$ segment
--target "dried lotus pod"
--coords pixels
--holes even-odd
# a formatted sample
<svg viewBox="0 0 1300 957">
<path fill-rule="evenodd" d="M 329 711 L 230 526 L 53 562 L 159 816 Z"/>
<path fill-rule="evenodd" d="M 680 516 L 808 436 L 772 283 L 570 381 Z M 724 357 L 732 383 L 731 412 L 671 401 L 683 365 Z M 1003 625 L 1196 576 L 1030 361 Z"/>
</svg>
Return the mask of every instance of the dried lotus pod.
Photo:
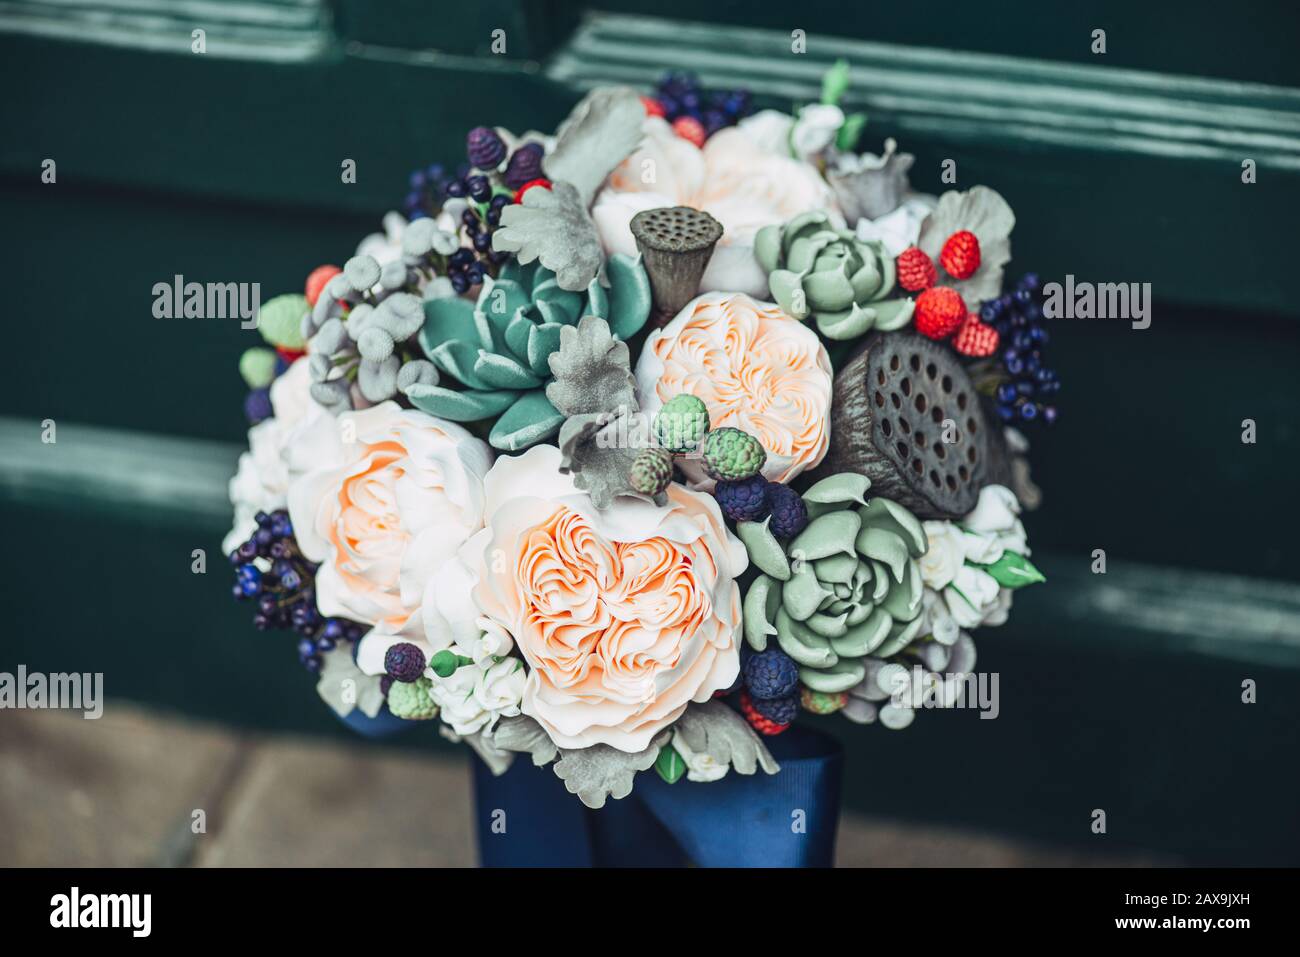
<svg viewBox="0 0 1300 957">
<path fill-rule="evenodd" d="M 723 230 L 721 224 L 705 211 L 677 205 L 638 212 L 631 220 L 630 227 L 649 277 L 653 296 L 655 327 L 661 327 L 674 317 L 698 292 L 701 279 Z"/>
<path fill-rule="evenodd" d="M 947 346 L 909 331 L 869 335 L 860 351 L 842 366 L 835 378 L 830 448 L 814 477 L 852 471 L 870 478 L 873 493 L 889 497 L 922 519 L 954 519 L 971 512 L 984 485 L 1004 480 L 1011 473 L 1005 441 L 956 355 Z"/>
</svg>

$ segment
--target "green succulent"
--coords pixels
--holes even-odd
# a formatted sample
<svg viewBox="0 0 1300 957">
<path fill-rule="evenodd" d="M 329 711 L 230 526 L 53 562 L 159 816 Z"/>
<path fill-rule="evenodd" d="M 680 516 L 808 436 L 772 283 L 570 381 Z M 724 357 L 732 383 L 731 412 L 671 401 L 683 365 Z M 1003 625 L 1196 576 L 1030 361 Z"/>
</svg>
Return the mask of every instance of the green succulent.
<svg viewBox="0 0 1300 957">
<path fill-rule="evenodd" d="M 676 453 L 686 453 L 694 450 L 709 429 L 710 419 L 706 404 L 696 396 L 688 394 L 679 394 L 664 404 L 656 415 L 653 425 L 656 440 L 661 447 Z"/>
<path fill-rule="evenodd" d="M 883 497 L 865 498 L 870 481 L 863 475 L 842 473 L 820 481 L 802 496 L 812 518 L 807 527 L 784 546 L 769 532 L 766 522 L 738 522 L 737 533 L 761 575 L 752 583 L 744 599 L 743 626 L 747 641 L 757 650 L 765 649 L 769 635 L 775 635 L 780 648 L 798 664 L 801 684 L 815 692 L 833 694 L 851 689 L 865 677 L 865 658 L 885 658 L 898 653 L 917 637 L 925 619 L 921 616 L 923 586 L 917 561 L 929 547 L 921 524 L 907 509 Z"/>
<path fill-rule="evenodd" d="M 856 338 L 875 328 L 884 331 L 898 330 L 912 319 L 913 301 L 897 288 L 895 260 L 878 240 L 860 241 L 851 230 L 834 227 L 825 211 L 812 211 L 800 215 L 783 225 L 768 225 L 757 232 L 754 248 L 756 258 L 768 276 L 769 288 L 775 300 L 786 313 L 802 321 L 812 315 L 820 332 L 829 339 L 844 340 Z"/>
<path fill-rule="evenodd" d="M 409 720 L 427 720 L 436 717 L 438 709 L 429 693 L 433 682 L 428 678 L 422 676 L 414 682 L 404 682 L 394 681 L 388 693 L 387 701 L 390 712 L 396 717 Z"/>
<path fill-rule="evenodd" d="M 706 433 L 701 449 L 704 470 L 712 479 L 736 481 L 749 478 L 758 473 L 766 459 L 766 453 L 758 439 L 741 430 L 730 427 L 723 427 Z"/>
<path fill-rule="evenodd" d="M 585 293 L 561 289 L 553 272 L 535 263 L 523 266 L 511 259 L 496 280 L 486 280 L 476 304 L 455 296 L 425 302 L 425 323 L 418 336 L 421 347 L 431 361 L 462 388 L 416 382 L 405 391 L 414 406 L 442 418 L 462 422 L 497 418 L 489 436 L 490 445 L 505 451 L 517 451 L 556 435 L 565 417 L 547 398 L 544 388 L 553 376 L 547 360 L 560 344 L 560 330 L 591 314 L 606 320 L 615 336 L 625 341 L 643 326 L 649 314 L 651 299 L 649 280 L 639 258 L 616 254 L 608 262 L 609 287 L 593 279 Z"/>
</svg>

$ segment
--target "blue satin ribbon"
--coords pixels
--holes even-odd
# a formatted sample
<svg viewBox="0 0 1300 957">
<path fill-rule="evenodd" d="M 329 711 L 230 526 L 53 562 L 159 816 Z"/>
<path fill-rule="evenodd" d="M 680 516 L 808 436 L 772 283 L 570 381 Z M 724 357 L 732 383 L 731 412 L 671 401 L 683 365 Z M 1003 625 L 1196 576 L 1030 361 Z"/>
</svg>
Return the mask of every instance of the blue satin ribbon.
<svg viewBox="0 0 1300 957">
<path fill-rule="evenodd" d="M 601 810 L 588 810 L 568 791 L 550 768 L 535 768 L 526 756 L 520 756 L 505 774 L 495 778 L 481 761 L 475 760 L 476 824 L 481 863 L 485 866 L 590 866 L 831 867 L 840 807 L 843 753 L 835 739 L 807 728 L 793 727 L 781 735 L 764 740 L 782 767 L 778 774 L 739 775 L 733 771 L 718 781 L 703 784 L 682 779 L 670 785 L 651 770 L 637 774 L 632 794 L 621 800 L 608 799 Z"/>
</svg>

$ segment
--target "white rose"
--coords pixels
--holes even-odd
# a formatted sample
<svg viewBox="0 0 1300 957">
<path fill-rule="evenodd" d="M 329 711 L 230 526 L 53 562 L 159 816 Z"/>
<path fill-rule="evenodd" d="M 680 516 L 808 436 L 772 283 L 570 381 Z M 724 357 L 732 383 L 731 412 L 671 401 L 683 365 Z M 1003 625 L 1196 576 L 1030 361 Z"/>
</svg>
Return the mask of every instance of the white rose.
<svg viewBox="0 0 1300 957">
<path fill-rule="evenodd" d="M 496 660 L 489 658 L 482 662 L 463 665 L 445 679 L 428 669 L 425 675 L 431 679 L 430 696 L 439 707 L 441 719 L 458 735 L 471 735 L 479 731 L 492 729 L 499 717 L 518 715 L 526 679 L 523 661 L 514 657 L 503 657 Z"/>
<path fill-rule="evenodd" d="M 834 141 L 845 120 L 844 112 L 837 106 L 825 104 L 812 104 L 801 109 L 794 124 L 791 136 L 793 150 L 796 156 L 806 161 L 828 148 Z"/>
<path fill-rule="evenodd" d="M 985 615 L 995 606 L 1000 587 L 995 579 L 985 571 L 971 565 L 962 565 L 951 585 L 943 591 L 944 600 L 952 617 L 961 628 L 973 628 L 983 623 Z"/>
<path fill-rule="evenodd" d="M 949 521 L 925 521 L 923 525 L 929 547 L 919 561 L 920 574 L 925 585 L 936 590 L 941 590 L 952 582 L 962 566 L 965 556 L 961 531 Z"/>
<path fill-rule="evenodd" d="M 997 533 L 1010 530 L 1013 526 L 1020 511 L 1020 504 L 1011 490 L 1001 485 L 989 485 L 982 488 L 975 509 L 962 519 L 960 524 L 969 531 L 980 533 Z"/>
<path fill-rule="evenodd" d="M 991 533 L 977 533 L 961 530 L 959 534 L 965 559 L 973 563 L 983 565 L 995 562 L 1002 557 L 1004 547 L 1001 541 L 1001 536 Z"/>
<path fill-rule="evenodd" d="M 922 223 L 931 211 L 932 205 L 925 200 L 914 197 L 904 201 L 897 209 L 874 220 L 863 218 L 858 220 L 855 230 L 857 238 L 864 241 L 878 240 L 883 243 L 887 252 L 892 256 L 896 257 L 909 247 L 917 244 Z"/>
<path fill-rule="evenodd" d="M 729 772 L 729 763 L 718 761 L 709 754 L 692 751 L 679 733 L 673 733 L 672 746 L 682 758 L 687 770 L 686 776 L 688 780 L 699 782 L 711 782 L 721 779 Z"/>
<path fill-rule="evenodd" d="M 794 121 L 793 117 L 781 111 L 767 109 L 742 119 L 738 125 L 751 139 L 757 147 L 767 152 L 786 157 L 791 155 L 790 139 Z"/>
</svg>

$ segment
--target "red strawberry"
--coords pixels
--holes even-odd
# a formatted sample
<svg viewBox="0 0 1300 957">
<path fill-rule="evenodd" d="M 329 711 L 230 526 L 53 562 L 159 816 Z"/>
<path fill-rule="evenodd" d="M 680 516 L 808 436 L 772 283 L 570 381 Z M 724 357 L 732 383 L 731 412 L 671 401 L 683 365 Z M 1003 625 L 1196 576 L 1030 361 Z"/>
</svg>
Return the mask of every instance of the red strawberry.
<svg viewBox="0 0 1300 957">
<path fill-rule="evenodd" d="M 947 337 L 959 328 L 966 319 L 968 311 L 961 295 L 949 287 L 937 286 L 924 291 L 916 298 L 913 317 L 914 324 L 918 332 L 932 339 L 939 340 Z"/>
<path fill-rule="evenodd" d="M 781 724 L 774 722 L 760 714 L 754 707 L 748 691 L 744 690 L 741 694 L 740 699 L 742 714 L 754 729 L 767 736 L 773 736 L 781 733 L 789 728 L 789 723 Z"/>
<path fill-rule="evenodd" d="M 548 179 L 542 178 L 537 178 L 524 183 L 516 192 L 513 199 L 516 204 L 522 203 L 523 197 L 528 190 L 535 187 L 541 187 L 549 190 L 552 184 Z"/>
<path fill-rule="evenodd" d="M 648 116 L 653 116 L 664 117 L 666 114 L 663 106 L 657 99 L 646 96 L 641 96 L 640 99 Z"/>
<path fill-rule="evenodd" d="M 965 230 L 953 233 L 945 242 L 940 253 L 940 263 L 948 274 L 959 280 L 970 278 L 979 267 L 981 260 L 979 241 L 973 233 Z"/>
<path fill-rule="evenodd" d="M 678 136 L 689 141 L 698 147 L 702 148 L 707 137 L 706 131 L 700 121 L 690 116 L 681 116 L 672 122 L 672 128 Z"/>
<path fill-rule="evenodd" d="M 336 275 L 342 271 L 339 267 L 327 264 L 315 268 L 308 276 L 305 285 L 305 295 L 310 305 L 314 307 L 326 284 Z"/>
<path fill-rule="evenodd" d="M 981 321 L 975 313 L 970 313 L 953 339 L 952 343 L 957 352 L 970 357 L 982 357 L 991 355 L 997 350 L 1000 338 L 998 332 L 991 326 Z"/>
<path fill-rule="evenodd" d="M 937 277 L 937 270 L 931 258 L 916 246 L 910 246 L 898 255 L 896 263 L 897 284 L 906 291 L 916 292 L 930 288 L 935 284 Z"/>
</svg>

